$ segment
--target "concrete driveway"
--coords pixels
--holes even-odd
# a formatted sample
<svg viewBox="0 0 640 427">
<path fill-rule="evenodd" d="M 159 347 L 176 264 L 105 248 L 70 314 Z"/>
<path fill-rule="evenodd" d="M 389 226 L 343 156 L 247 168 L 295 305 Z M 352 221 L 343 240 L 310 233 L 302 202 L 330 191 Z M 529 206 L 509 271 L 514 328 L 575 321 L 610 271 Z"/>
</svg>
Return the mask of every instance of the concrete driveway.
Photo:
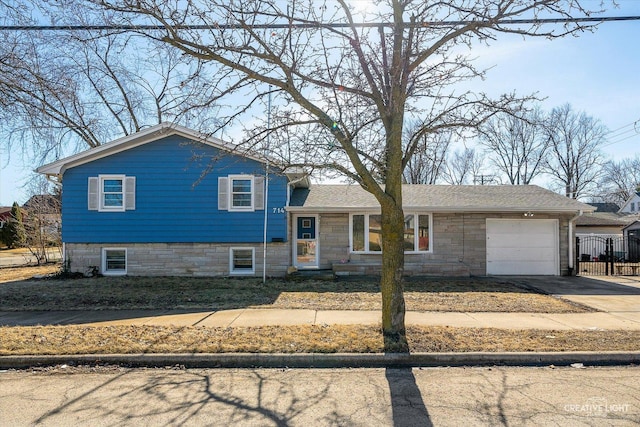
<svg viewBox="0 0 640 427">
<path fill-rule="evenodd" d="M 632 276 L 599 276 L 597 277 L 516 277 L 510 278 L 515 282 L 538 289 L 548 294 L 560 297 L 566 300 L 591 307 L 616 318 L 623 319 L 627 321 L 640 322 L 640 277 Z"/>
<path fill-rule="evenodd" d="M 530 277 L 512 277 L 513 282 L 538 289 L 548 294 L 558 296 L 570 301 L 589 306 L 605 312 L 640 312 L 640 277 L 630 276 L 575 277 L 563 277 L 534 276 Z"/>
</svg>

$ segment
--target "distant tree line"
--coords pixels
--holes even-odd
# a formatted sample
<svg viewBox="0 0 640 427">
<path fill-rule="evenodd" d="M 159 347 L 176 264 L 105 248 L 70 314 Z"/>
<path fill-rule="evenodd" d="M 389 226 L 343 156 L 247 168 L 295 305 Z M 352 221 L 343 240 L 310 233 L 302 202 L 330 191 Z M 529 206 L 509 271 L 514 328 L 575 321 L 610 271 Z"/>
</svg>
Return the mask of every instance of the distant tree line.
<svg viewBox="0 0 640 427">
<path fill-rule="evenodd" d="M 428 184 L 502 184 L 523 185 L 537 182 L 568 197 L 590 201 L 612 202 L 620 205 L 640 188 L 640 157 L 626 158 L 620 161 L 608 160 L 602 150 L 610 130 L 599 120 L 585 113 L 575 111 L 569 103 L 545 112 L 538 106 L 519 113 L 498 113 L 479 126 L 474 134 L 468 135 L 439 134 L 424 135 L 420 145 L 420 151 L 408 165 L 404 173 L 405 182 Z M 461 140 L 464 147 L 454 148 Z"/>
</svg>

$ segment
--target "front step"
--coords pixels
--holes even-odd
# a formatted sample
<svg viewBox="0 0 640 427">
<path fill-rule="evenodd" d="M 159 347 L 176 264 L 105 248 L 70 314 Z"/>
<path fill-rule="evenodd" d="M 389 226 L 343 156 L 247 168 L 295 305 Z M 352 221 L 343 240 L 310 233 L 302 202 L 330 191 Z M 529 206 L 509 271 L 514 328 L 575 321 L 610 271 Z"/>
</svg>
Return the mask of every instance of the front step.
<svg viewBox="0 0 640 427">
<path fill-rule="evenodd" d="M 455 277 L 470 277 L 469 267 L 464 264 L 455 262 L 428 261 L 419 263 L 413 262 L 405 262 L 405 276 L 414 276 Z M 381 276 L 381 263 L 363 262 L 354 261 L 356 262 L 333 262 L 332 268 L 336 276 L 340 278 L 351 276 Z"/>
<path fill-rule="evenodd" d="M 303 269 L 301 270 L 295 270 L 288 272 L 287 277 L 288 280 L 321 280 L 332 281 L 336 279 L 336 277 L 333 270 L 329 269 Z"/>
</svg>

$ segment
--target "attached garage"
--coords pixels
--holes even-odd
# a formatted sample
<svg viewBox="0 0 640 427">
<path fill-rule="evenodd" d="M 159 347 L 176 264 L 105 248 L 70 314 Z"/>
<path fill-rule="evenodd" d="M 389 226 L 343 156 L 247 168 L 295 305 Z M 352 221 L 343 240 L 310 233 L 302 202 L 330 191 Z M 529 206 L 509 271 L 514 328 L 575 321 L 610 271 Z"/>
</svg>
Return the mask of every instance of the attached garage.
<svg viewBox="0 0 640 427">
<path fill-rule="evenodd" d="M 486 219 L 486 230 L 487 274 L 492 275 L 559 275 L 559 224 L 557 219 Z"/>
<path fill-rule="evenodd" d="M 594 208 L 578 201 L 533 185 L 495 185 L 473 186 L 408 184 L 403 187 L 403 208 L 405 217 L 404 244 L 404 275 L 411 276 L 559 275 L 571 274 L 574 269 L 573 238 L 575 221 L 583 212 L 592 212 Z M 298 188 L 294 190 L 287 210 L 290 214 L 290 235 L 295 249 L 299 228 L 298 221 L 311 217 L 316 218 L 315 268 L 333 270 L 338 276 L 359 275 L 380 275 L 382 262 L 381 248 L 377 240 L 380 236 L 380 204 L 373 195 L 357 185 L 314 185 L 307 188 Z"/>
</svg>

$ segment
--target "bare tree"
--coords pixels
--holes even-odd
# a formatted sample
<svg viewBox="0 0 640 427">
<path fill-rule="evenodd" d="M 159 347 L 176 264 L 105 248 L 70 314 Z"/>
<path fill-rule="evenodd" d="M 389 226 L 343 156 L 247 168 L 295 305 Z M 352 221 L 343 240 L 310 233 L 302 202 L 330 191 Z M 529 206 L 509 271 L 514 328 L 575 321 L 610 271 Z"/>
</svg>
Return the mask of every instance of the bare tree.
<svg viewBox="0 0 640 427">
<path fill-rule="evenodd" d="M 30 32 L 7 32 L 0 32 L 0 139 L 6 144 L 11 144 L 38 163 L 81 149 L 95 147 L 106 141 L 138 131 L 144 127 L 165 121 L 200 120 L 198 105 L 206 91 L 201 87 L 197 63 L 170 46 L 131 34 L 103 34 L 86 31 Z"/>
<path fill-rule="evenodd" d="M 462 150 L 456 150 L 449 158 L 446 165 L 445 180 L 448 184 L 455 185 L 476 184 L 479 178 L 482 174 L 482 169 L 484 161 L 481 155 L 475 149 L 466 147 Z"/>
<path fill-rule="evenodd" d="M 549 139 L 545 137 L 541 124 L 542 114 L 538 108 L 521 116 L 501 113 L 493 117 L 479 128 L 479 142 L 486 148 L 491 163 L 501 172 L 505 175 L 509 183 L 513 185 L 530 184 L 531 180 L 542 173 L 545 155 L 548 148 Z"/>
<path fill-rule="evenodd" d="M 576 113 L 568 103 L 552 110 L 549 116 L 545 121 L 545 135 L 549 142 L 549 154 L 546 158 L 545 171 L 552 178 L 554 185 L 568 197 L 577 199 L 581 197 L 594 194 L 594 187 L 602 173 L 604 160 L 600 147 L 606 140 L 607 128 L 598 120 L 582 112 Z"/>
<path fill-rule="evenodd" d="M 52 188 L 43 176 L 34 176 L 29 184 L 30 199 L 22 206 L 26 214 L 24 219 L 25 237 L 25 245 L 36 260 L 38 265 L 51 261 L 52 252 L 61 252 L 61 195 L 58 188 Z"/>
<path fill-rule="evenodd" d="M 416 147 L 416 151 L 407 163 L 404 173 L 404 179 L 406 183 L 415 184 L 435 184 L 443 179 L 446 169 L 446 163 L 448 151 L 454 135 L 448 131 L 447 133 L 425 134 L 419 136 L 420 140 Z M 417 135 L 412 126 L 408 126 L 406 132 L 409 138 Z M 406 142 L 411 145 L 411 140 Z"/>
<path fill-rule="evenodd" d="M 463 53 L 475 41 L 490 42 L 499 31 L 530 36 L 558 37 L 583 29 L 580 24 L 568 20 L 565 26 L 545 26 L 537 23 L 505 24 L 505 20 L 520 17 L 547 16 L 562 18 L 591 13 L 576 0 L 548 0 L 526 1 L 500 0 L 479 2 L 466 0 L 434 2 L 403 0 L 379 1 L 371 15 L 355 15 L 346 0 L 327 1 L 299 0 L 284 2 L 257 0 L 213 0 L 183 3 L 160 0 L 84 0 L 83 5 L 92 4 L 116 14 L 114 22 L 128 22 L 134 29 L 145 23 L 160 25 L 162 30 L 144 33 L 170 44 L 188 55 L 203 61 L 218 83 L 216 97 L 232 94 L 245 96 L 236 114 L 266 103 L 268 93 L 275 95 L 271 130 L 259 125 L 247 128 L 246 145 L 255 148 L 265 143 L 267 134 L 271 134 L 271 151 L 294 164 L 337 171 L 355 181 L 376 197 L 382 212 L 382 325 L 385 338 L 396 343 L 404 341 L 403 252 L 404 215 L 402 208 L 402 174 L 424 135 L 451 129 L 474 128 L 497 111 L 512 111 L 520 108 L 523 100 L 510 95 L 494 100 L 480 94 L 455 92 L 453 84 L 482 74 Z M 404 127 L 409 120 L 419 121 L 410 144 L 403 144 Z M 368 21 L 368 25 L 358 25 L 358 21 Z"/>
<path fill-rule="evenodd" d="M 617 204 L 618 206 L 622 206 L 631 196 L 637 192 L 640 185 L 640 156 L 637 155 L 632 158 L 626 158 L 617 162 L 612 160 L 604 163 L 602 176 L 599 185 L 599 190 L 597 197 L 603 201 Z"/>
</svg>

